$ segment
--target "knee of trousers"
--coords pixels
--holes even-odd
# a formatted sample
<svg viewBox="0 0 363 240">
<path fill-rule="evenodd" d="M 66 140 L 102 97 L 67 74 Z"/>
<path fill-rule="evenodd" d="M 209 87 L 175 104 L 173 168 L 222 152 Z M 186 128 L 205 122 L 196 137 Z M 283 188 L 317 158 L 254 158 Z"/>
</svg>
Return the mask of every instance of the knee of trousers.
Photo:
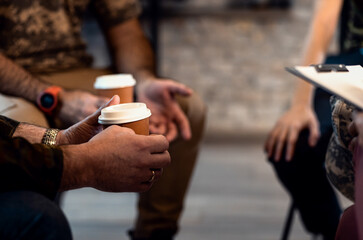
<svg viewBox="0 0 363 240">
<path fill-rule="evenodd" d="M 9 108 L 8 108 L 3 111 L 1 111 L 1 115 L 12 119 L 21 122 L 26 122 L 32 124 L 33 124 L 44 127 L 49 127 L 49 125 L 45 116 L 34 104 L 22 98 L 3 95 L 0 96 L 4 97 L 10 101 L 13 105 Z"/>
<path fill-rule="evenodd" d="M 13 192 L 0 193 L 0 212 L 1 216 L 0 223 L 0 238 L 3 239 L 60 239 L 72 239 L 72 236 L 69 224 L 64 214 L 56 204 L 41 194 L 29 191 L 17 191 Z"/>
</svg>

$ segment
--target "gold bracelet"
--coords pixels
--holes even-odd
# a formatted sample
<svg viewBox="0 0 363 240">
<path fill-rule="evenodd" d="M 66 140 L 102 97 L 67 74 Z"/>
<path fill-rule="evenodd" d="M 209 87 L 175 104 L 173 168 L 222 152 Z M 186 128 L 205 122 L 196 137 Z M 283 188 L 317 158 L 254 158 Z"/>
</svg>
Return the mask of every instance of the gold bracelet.
<svg viewBox="0 0 363 240">
<path fill-rule="evenodd" d="M 60 130 L 58 129 L 47 129 L 44 134 L 42 139 L 41 143 L 46 145 L 53 146 L 56 144 L 56 138 Z"/>
</svg>

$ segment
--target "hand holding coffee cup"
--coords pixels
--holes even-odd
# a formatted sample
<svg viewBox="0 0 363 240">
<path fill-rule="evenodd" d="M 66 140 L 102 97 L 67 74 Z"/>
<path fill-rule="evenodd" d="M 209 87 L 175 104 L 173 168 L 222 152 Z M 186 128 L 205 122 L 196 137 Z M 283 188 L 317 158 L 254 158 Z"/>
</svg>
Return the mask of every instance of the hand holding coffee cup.
<svg viewBox="0 0 363 240">
<path fill-rule="evenodd" d="M 150 111 L 144 103 L 125 103 L 123 104 L 115 105 L 102 109 L 101 114 L 98 119 L 98 122 L 103 125 L 104 129 L 111 125 L 118 125 L 124 127 L 130 128 L 134 130 L 136 134 L 145 135 L 149 135 L 149 119 L 151 115 Z"/>
<path fill-rule="evenodd" d="M 131 74 L 112 74 L 110 75 L 105 75 L 97 77 L 95 82 L 94 87 L 98 95 L 110 98 L 115 95 L 118 95 L 120 98 L 120 103 L 129 103 L 133 102 L 134 88 L 136 84 L 135 80 Z"/>
</svg>

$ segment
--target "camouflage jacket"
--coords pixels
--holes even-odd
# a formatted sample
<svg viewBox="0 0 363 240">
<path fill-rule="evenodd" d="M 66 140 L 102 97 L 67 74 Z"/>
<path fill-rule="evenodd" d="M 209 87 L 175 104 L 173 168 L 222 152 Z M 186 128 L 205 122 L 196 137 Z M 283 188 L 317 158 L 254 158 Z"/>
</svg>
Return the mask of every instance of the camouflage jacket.
<svg viewBox="0 0 363 240">
<path fill-rule="evenodd" d="M 54 199 L 60 185 L 63 169 L 63 155 L 61 150 L 57 148 L 53 148 L 40 144 L 31 144 L 22 138 L 11 138 L 12 135 L 19 123 L 0 115 L 0 192 L 24 190 L 37 192 L 46 196 L 51 199 Z"/>
<path fill-rule="evenodd" d="M 354 167 L 353 156 L 348 146 L 353 137 L 349 134 L 348 127 L 352 120 L 352 114 L 356 107 L 333 95 L 331 99 L 332 115 L 333 135 L 328 146 L 325 163 L 328 177 L 334 186 L 346 197 L 352 201 L 354 201 L 355 192 L 354 187 Z M 341 51 L 343 52 L 360 51 L 363 47 L 363 0 L 346 0 L 342 13 L 341 26 Z M 363 64 L 357 61 L 356 64 Z"/>
<path fill-rule="evenodd" d="M 81 30 L 82 22 L 85 12 L 89 8 L 94 12 L 101 26 L 105 30 L 126 20 L 137 16 L 141 10 L 137 0 L 25 0 L 0 0 L 0 52 L 20 65 L 32 73 L 40 73 L 65 70 L 78 67 L 87 67 L 91 65 L 92 59 L 90 55 L 86 53 L 86 46 L 81 36 Z"/>
<path fill-rule="evenodd" d="M 337 97 L 334 96 L 331 98 L 332 112 L 333 134 L 327 149 L 325 165 L 326 165 L 327 175 L 329 179 L 336 188 L 346 197 L 352 201 L 354 201 L 355 192 L 354 189 L 354 163 L 352 159 L 353 155 L 349 149 L 349 144 L 353 138 L 348 132 L 349 125 L 352 121 L 352 113 L 356 108 Z"/>
</svg>

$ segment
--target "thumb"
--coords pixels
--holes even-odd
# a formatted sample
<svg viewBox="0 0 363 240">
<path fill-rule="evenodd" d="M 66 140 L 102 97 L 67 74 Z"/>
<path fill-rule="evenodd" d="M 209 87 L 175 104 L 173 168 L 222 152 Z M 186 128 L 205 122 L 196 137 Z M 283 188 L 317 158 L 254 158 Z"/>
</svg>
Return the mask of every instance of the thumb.
<svg viewBox="0 0 363 240">
<path fill-rule="evenodd" d="M 114 95 L 109 101 L 101 106 L 98 110 L 88 117 L 86 119 L 87 123 L 88 122 L 94 123 L 95 121 L 97 122 L 98 117 L 101 113 L 101 110 L 109 106 L 115 105 L 120 103 L 120 99 L 118 95 Z"/>
<path fill-rule="evenodd" d="M 120 97 L 118 95 L 114 95 L 108 102 L 101 106 L 98 110 L 99 111 L 106 107 L 119 104 L 120 102 Z"/>
<path fill-rule="evenodd" d="M 103 109 L 109 106 L 116 105 L 120 103 L 120 97 L 118 95 L 114 95 L 109 101 L 104 104 L 93 114 L 91 115 L 97 114 L 97 118 L 98 116 L 99 115 L 100 115 L 102 109 Z"/>
</svg>

